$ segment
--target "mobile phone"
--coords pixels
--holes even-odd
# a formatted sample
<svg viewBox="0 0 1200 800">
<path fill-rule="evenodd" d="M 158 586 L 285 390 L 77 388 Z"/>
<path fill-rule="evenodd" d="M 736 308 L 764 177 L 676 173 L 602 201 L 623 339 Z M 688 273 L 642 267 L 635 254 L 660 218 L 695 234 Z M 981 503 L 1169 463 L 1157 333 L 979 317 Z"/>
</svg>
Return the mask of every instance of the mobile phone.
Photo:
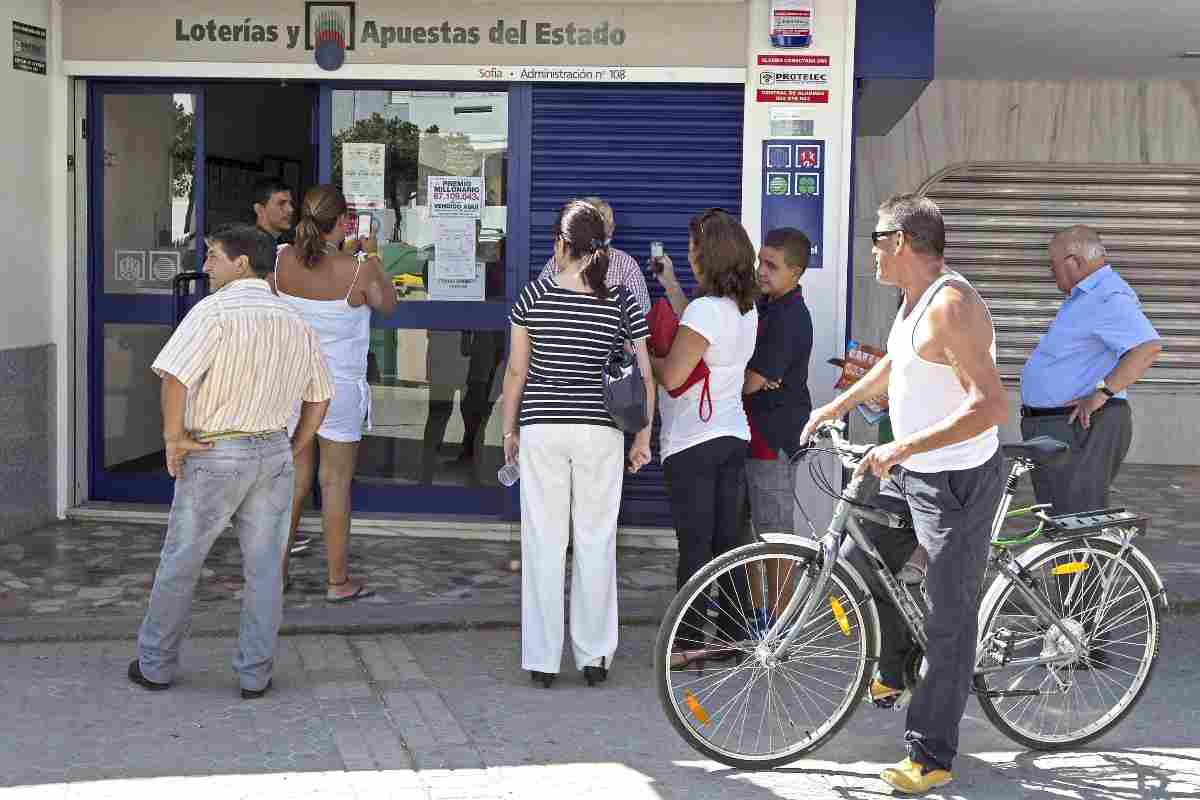
<svg viewBox="0 0 1200 800">
<path fill-rule="evenodd" d="M 653 270 L 657 273 L 661 273 L 664 269 L 661 260 L 664 254 L 663 243 L 660 241 L 650 241 L 650 257 L 649 262 Z"/>
<path fill-rule="evenodd" d="M 358 214 L 357 238 L 361 240 L 371 237 L 373 217 L 368 213 Z"/>
</svg>

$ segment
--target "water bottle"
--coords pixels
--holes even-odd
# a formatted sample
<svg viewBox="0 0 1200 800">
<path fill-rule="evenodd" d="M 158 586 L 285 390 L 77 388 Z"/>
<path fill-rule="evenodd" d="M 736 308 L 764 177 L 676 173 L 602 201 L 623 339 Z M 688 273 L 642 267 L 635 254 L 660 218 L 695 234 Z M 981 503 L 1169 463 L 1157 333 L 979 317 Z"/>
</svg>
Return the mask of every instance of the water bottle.
<svg viewBox="0 0 1200 800">
<path fill-rule="evenodd" d="M 516 484 L 519 479 L 520 473 L 519 466 L 515 463 L 506 463 L 497 471 L 497 478 L 500 483 L 506 487 L 510 487 Z"/>
</svg>

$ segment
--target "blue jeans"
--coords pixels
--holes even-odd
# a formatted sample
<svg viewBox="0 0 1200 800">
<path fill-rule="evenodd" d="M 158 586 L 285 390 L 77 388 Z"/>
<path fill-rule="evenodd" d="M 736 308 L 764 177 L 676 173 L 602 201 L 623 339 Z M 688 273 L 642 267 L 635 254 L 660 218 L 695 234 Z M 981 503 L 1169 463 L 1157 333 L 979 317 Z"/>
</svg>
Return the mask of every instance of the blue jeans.
<svg viewBox="0 0 1200 800">
<path fill-rule="evenodd" d="M 190 453 L 178 476 L 166 535 L 148 609 L 138 634 L 138 657 L 143 676 L 152 681 L 169 684 L 175 675 L 181 643 L 189 624 L 194 591 L 205 559 L 218 536 L 233 521 L 242 551 L 245 582 L 238 645 L 232 664 L 243 689 L 264 689 L 271 676 L 275 649 L 282 616 L 282 565 L 287 542 L 294 489 L 294 469 L 289 438 L 282 431 L 213 442 L 210 450 Z"/>
</svg>

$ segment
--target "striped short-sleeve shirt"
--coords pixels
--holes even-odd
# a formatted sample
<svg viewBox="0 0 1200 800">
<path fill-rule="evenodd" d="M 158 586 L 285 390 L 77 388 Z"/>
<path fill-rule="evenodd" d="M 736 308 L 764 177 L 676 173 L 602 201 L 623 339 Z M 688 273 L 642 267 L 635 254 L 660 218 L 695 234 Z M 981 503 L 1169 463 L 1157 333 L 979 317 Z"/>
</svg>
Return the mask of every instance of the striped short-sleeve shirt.
<svg viewBox="0 0 1200 800">
<path fill-rule="evenodd" d="M 172 375 L 189 389 L 184 428 L 199 437 L 230 432 L 255 433 L 284 430 L 299 401 L 320 402 L 333 397 L 333 384 L 317 337 L 289 304 L 274 295 L 264 279 L 243 279 L 232 282 L 198 303 L 188 313 L 150 367 L 158 376 Z"/>
<path fill-rule="evenodd" d="M 591 293 L 576 292 L 560 287 L 549 277 L 526 284 L 509 315 L 512 324 L 528 330 L 531 347 L 529 368 L 520 410 L 519 425 L 550 424 L 588 424 L 616 427 L 603 401 L 602 369 L 614 346 L 627 338 L 635 341 L 647 337 L 648 330 L 640 304 L 631 293 L 612 290 L 608 298 L 601 300 Z M 624 329 L 618 298 L 623 295 L 628 328 Z"/>
</svg>

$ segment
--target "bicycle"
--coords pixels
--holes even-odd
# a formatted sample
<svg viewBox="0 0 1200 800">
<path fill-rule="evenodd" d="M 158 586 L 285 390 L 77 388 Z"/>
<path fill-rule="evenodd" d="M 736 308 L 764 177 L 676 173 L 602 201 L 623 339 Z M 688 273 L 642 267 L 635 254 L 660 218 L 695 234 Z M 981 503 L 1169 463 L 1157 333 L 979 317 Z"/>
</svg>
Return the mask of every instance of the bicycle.
<svg viewBox="0 0 1200 800">
<path fill-rule="evenodd" d="M 723 764 L 744 769 L 764 769 L 794 762 L 829 742 L 865 700 L 881 645 L 876 602 L 858 569 L 838 557 L 845 537 L 855 540 L 903 617 L 917 650 L 906 666 L 907 687 L 894 707 L 902 708 L 921 677 L 926 601 L 921 585 L 901 585 L 860 526 L 863 518 L 896 530 L 911 526 L 907 518 L 867 505 L 860 496 L 866 476 L 858 476 L 839 494 L 838 502 L 827 533 L 817 542 L 794 534 L 770 533 L 709 563 L 678 591 L 659 629 L 655 647 L 655 673 L 661 702 L 673 726 L 696 751 Z M 1051 517 L 1045 504 L 1010 511 L 1020 477 L 1064 454 L 1068 446 L 1045 436 L 1002 448 L 1013 461 L 992 526 L 989 568 L 997 574 L 981 596 L 973 692 L 988 719 L 1007 737 L 1030 749 L 1057 750 L 1078 746 L 1107 732 L 1131 710 L 1145 691 L 1156 664 L 1167 605 L 1163 583 L 1151 562 L 1132 542 L 1148 528 L 1149 517 L 1119 508 Z M 853 469 L 873 446 L 847 442 L 843 423 L 829 423 L 817 432 L 833 445 L 800 452 L 835 452 L 844 467 Z M 1039 520 L 1035 529 L 1014 537 L 1000 534 L 1006 518 L 1032 516 Z M 679 655 L 682 664 L 672 664 L 673 644 L 680 641 L 698 646 Z M 1013 549 L 1032 544 L 1017 556 Z"/>
</svg>

